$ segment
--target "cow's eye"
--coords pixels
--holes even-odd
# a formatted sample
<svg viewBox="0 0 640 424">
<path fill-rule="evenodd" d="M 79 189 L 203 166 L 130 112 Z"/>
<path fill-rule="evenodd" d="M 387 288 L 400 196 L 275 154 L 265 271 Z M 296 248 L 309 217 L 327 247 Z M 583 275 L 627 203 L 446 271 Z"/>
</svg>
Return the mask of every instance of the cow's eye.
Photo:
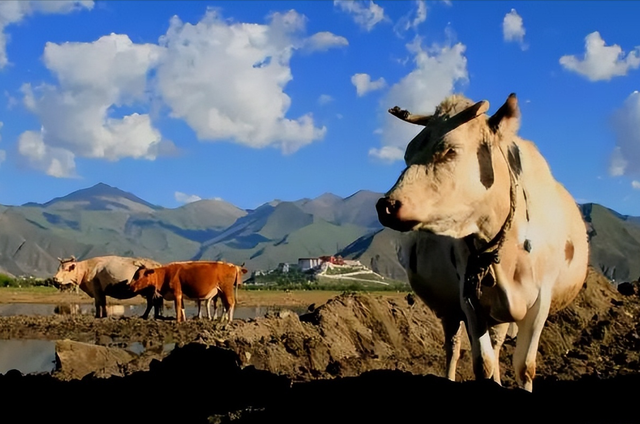
<svg viewBox="0 0 640 424">
<path fill-rule="evenodd" d="M 439 156 L 439 161 L 446 161 L 454 159 L 456 157 L 457 153 L 456 149 L 452 147 L 448 147 L 441 152 Z"/>
</svg>

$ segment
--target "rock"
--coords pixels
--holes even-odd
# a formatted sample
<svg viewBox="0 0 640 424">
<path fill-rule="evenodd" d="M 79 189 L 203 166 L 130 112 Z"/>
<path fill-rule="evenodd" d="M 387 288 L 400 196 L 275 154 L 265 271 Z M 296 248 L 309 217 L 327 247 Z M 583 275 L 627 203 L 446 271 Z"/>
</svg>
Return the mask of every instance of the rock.
<svg viewBox="0 0 640 424">
<path fill-rule="evenodd" d="M 73 341 L 66 339 L 56 341 L 55 352 L 56 350 L 56 367 L 53 373 L 57 378 L 64 380 L 81 379 L 89 374 L 103 370 L 109 370 L 106 374 L 114 375 L 119 373 L 113 370 L 136 359 L 140 356 L 125 349 L 108 347 Z"/>
</svg>

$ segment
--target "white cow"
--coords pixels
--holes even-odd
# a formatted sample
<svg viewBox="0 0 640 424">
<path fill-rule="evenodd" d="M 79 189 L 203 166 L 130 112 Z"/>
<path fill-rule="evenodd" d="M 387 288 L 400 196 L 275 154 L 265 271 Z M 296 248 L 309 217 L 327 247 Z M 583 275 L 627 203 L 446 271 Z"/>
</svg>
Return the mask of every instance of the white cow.
<svg viewBox="0 0 640 424">
<path fill-rule="evenodd" d="M 496 323 L 517 323 L 518 333 L 513 361 L 517 383 L 528 392 L 532 390 L 539 339 L 549 313 L 565 307 L 574 299 L 585 281 L 588 261 L 588 244 L 586 227 L 575 201 L 563 186 L 554 179 L 547 163 L 533 143 L 518 137 L 519 111 L 516 97 L 513 93 L 498 111 L 490 117 L 485 114 L 489 106 L 487 101 L 473 102 L 460 95 L 450 96 L 440 104 L 433 115 L 414 115 L 397 107 L 389 110 L 394 116 L 425 127 L 408 145 L 405 154 L 406 167 L 393 187 L 376 205 L 380 223 L 400 231 L 426 231 L 455 239 L 452 254 L 458 276 L 459 307 L 463 311 L 471 344 L 476 378 L 495 378 L 497 360 L 490 334 Z"/>
<path fill-rule="evenodd" d="M 96 318 L 107 317 L 106 295 L 120 299 L 132 297 L 136 295 L 128 291 L 113 291 L 118 284 L 124 282 L 128 284 L 138 268 L 138 264 L 144 264 L 150 268 L 162 266 L 158 262 L 144 258 L 134 258 L 115 256 L 100 256 L 81 261 L 78 261 L 73 257 L 66 259 L 58 258 L 60 262 L 57 272 L 53 278 L 57 285 L 64 286 L 71 284 L 77 286 L 94 299 L 96 312 L 95 313 Z M 159 318 L 161 314 L 163 303 L 162 297 L 154 293 L 145 294 L 147 301 L 147 307 L 142 317 L 146 319 L 153 306 L 155 318 Z"/>
</svg>

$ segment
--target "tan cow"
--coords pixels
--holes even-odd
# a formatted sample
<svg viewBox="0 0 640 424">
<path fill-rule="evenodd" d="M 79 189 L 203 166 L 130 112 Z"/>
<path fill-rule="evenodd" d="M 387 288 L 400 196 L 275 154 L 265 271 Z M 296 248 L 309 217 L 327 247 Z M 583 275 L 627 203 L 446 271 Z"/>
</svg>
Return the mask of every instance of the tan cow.
<svg viewBox="0 0 640 424">
<path fill-rule="evenodd" d="M 106 295 L 120 299 L 132 297 L 136 294 L 112 290 L 121 282 L 129 282 L 138 268 L 138 263 L 143 263 L 150 267 L 160 266 L 161 264 L 150 259 L 142 258 L 134 258 L 115 256 L 104 256 L 91 258 L 83 261 L 78 261 L 73 257 L 66 259 L 59 259 L 60 263 L 57 272 L 53 278 L 56 284 L 62 287 L 72 284 L 77 286 L 95 300 L 95 318 L 107 317 Z M 142 317 L 146 319 L 153 306 L 155 318 L 159 318 L 161 314 L 163 298 L 152 294 L 147 297 L 147 307 Z"/>
<path fill-rule="evenodd" d="M 415 115 L 396 107 L 388 112 L 406 121 L 424 126 L 423 130 L 408 144 L 405 154 L 406 167 L 393 187 L 376 205 L 380 223 L 400 231 L 422 230 L 455 239 L 451 256 L 459 277 L 460 308 L 464 313 L 471 344 L 476 378 L 493 378 L 497 361 L 489 333 L 496 323 L 516 322 L 518 333 L 513 361 L 517 383 L 528 391 L 532 390 L 539 339 L 549 313 L 565 307 L 574 299 L 585 281 L 588 261 L 588 245 L 586 227 L 575 201 L 563 186 L 554 179 L 547 163 L 534 144 L 517 136 L 520 114 L 516 96 L 511 94 L 503 106 L 490 117 L 485 114 L 489 106 L 487 101 L 473 102 L 459 95 L 445 99 L 432 115 Z"/>
<path fill-rule="evenodd" d="M 175 300 L 176 318 L 178 322 L 186 320 L 183 304 L 183 298 L 198 300 L 209 300 L 219 295 L 226 310 L 228 322 L 232 321 L 235 304 L 234 288 L 241 284 L 243 274 L 248 272 L 246 268 L 229 263 L 217 261 L 193 261 L 189 262 L 177 262 L 150 269 L 143 265 L 136 271 L 131 281 L 130 290 L 134 293 L 141 294 L 151 291 L 158 293 L 168 300 Z"/>
</svg>

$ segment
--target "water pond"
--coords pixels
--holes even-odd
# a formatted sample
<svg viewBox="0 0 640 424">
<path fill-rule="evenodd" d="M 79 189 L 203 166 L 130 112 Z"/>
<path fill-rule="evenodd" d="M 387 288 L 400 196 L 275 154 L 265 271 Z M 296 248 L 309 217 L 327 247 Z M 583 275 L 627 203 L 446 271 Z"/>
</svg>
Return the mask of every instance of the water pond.
<svg viewBox="0 0 640 424">
<path fill-rule="evenodd" d="M 22 339 L 20 340 L 0 340 L 0 375 L 10 370 L 15 369 L 25 374 L 47 372 L 53 371 L 55 366 L 55 340 L 36 340 Z M 12 304 L 0 304 L 0 316 L 31 315 L 38 315 L 45 316 L 57 314 L 82 314 L 93 315 L 95 311 L 93 304 L 43 304 L 16 303 Z M 276 312 L 286 307 L 273 306 L 260 306 L 256 307 L 237 307 L 234 312 L 234 319 L 247 319 L 265 316 L 268 312 Z M 109 305 L 108 314 L 115 316 L 140 316 L 144 311 L 146 305 Z M 197 314 L 197 306 L 185 303 L 185 312 L 188 320 Z M 144 347 L 139 343 L 133 343 L 125 347 L 136 353 L 143 353 Z M 168 317 L 175 317 L 175 311 L 165 303 L 164 315 Z M 285 308 L 301 314 L 307 311 L 305 307 L 287 307 Z M 174 344 L 164 345 L 165 350 L 173 350 Z M 206 311 L 202 314 L 206 317 Z"/>
</svg>

